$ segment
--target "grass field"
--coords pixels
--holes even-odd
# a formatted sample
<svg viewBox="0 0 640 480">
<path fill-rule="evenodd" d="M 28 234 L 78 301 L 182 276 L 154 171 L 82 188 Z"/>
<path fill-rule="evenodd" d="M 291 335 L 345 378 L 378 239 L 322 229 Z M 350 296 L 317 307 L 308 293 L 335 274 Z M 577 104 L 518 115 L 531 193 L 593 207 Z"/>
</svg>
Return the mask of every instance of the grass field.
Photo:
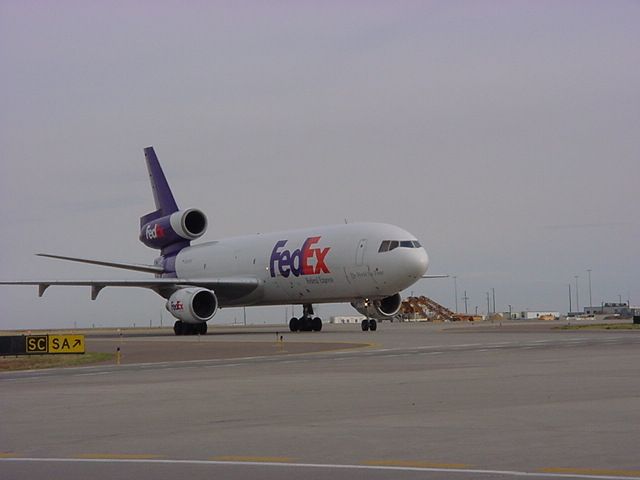
<svg viewBox="0 0 640 480">
<path fill-rule="evenodd" d="M 84 354 L 46 355 L 34 355 L 12 356 L 0 357 L 0 371 L 7 371 L 36 369 L 77 366 L 106 362 L 114 359 L 115 355 L 111 353 L 86 353 Z"/>
</svg>

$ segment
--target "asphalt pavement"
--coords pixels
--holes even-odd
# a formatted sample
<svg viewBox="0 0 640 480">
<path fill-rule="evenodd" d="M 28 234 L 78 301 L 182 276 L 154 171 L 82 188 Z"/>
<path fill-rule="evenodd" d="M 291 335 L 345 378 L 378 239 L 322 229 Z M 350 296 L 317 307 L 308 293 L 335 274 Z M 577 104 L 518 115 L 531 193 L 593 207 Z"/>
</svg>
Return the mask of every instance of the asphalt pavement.
<svg viewBox="0 0 640 480">
<path fill-rule="evenodd" d="M 285 334 L 283 352 L 263 354 L 265 347 L 274 348 L 275 331 L 243 332 L 207 336 L 199 339 L 163 335 L 123 340 L 133 347 L 137 341 L 163 349 L 206 343 L 212 348 L 226 344 L 232 355 L 171 359 L 145 357 L 145 362 L 0 374 L 2 424 L 0 428 L 0 478 L 122 478 L 161 479 L 187 475 L 191 478 L 386 478 L 467 479 L 536 477 L 541 478 L 640 478 L 638 447 L 640 439 L 640 331 L 566 331 L 554 329 L 557 324 L 429 325 L 384 323 L 377 332 L 362 332 L 352 326 L 327 326 L 321 333 Z M 306 351 L 303 345 L 324 344 L 324 348 Z M 101 338 L 109 347 L 120 338 Z M 233 354 L 235 344 L 242 345 L 241 353 Z"/>
</svg>

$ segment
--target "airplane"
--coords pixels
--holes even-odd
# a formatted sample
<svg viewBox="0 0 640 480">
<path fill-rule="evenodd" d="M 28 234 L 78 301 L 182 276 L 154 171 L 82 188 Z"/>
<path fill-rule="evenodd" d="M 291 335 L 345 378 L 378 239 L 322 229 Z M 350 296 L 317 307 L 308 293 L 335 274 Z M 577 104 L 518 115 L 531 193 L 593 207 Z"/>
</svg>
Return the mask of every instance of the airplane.
<svg viewBox="0 0 640 480">
<path fill-rule="evenodd" d="M 313 304 L 348 302 L 366 318 L 360 323 L 363 331 L 377 331 L 377 320 L 391 319 L 399 312 L 402 300 L 400 292 L 422 278 L 446 277 L 446 275 L 425 275 L 429 262 L 427 252 L 414 235 L 394 225 L 379 223 L 349 223 L 221 239 L 195 245 L 190 243 L 206 234 L 208 223 L 206 215 L 197 208 L 179 209 L 154 150 L 150 145 L 144 152 L 156 210 L 141 217 L 139 239 L 145 245 L 161 252 L 152 265 L 123 263 L 40 253 L 39 256 L 155 274 L 149 279 L 90 280 L 66 281 L 2 281 L 3 285 L 37 285 L 39 298 L 50 285 L 90 287 L 93 301 L 104 287 L 140 287 L 150 289 L 166 299 L 166 308 L 175 319 L 174 330 L 175 335 L 202 335 L 207 333 L 207 324 L 220 308 L 274 305 L 303 305 L 303 316 L 289 320 L 289 331 L 321 331 L 323 321 L 314 314 Z"/>
</svg>

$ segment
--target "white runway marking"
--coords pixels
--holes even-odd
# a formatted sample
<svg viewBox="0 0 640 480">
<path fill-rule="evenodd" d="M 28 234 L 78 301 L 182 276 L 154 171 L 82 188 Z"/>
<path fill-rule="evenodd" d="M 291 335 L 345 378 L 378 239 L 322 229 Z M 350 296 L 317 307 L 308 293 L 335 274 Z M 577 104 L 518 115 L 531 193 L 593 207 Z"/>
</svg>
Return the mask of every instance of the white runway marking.
<svg viewBox="0 0 640 480">
<path fill-rule="evenodd" d="M 110 371 L 105 371 L 103 372 L 86 373 L 76 374 L 72 375 L 76 377 L 89 376 L 105 375 L 107 374 L 114 373 Z"/>
<path fill-rule="evenodd" d="M 164 464 L 187 465 L 204 465 L 253 466 L 306 469 L 367 470 L 421 472 L 446 473 L 453 473 L 473 475 L 491 475 L 517 477 L 566 478 L 609 480 L 640 480 L 640 476 L 618 475 L 605 475 L 578 473 L 564 473 L 530 472 L 525 471 L 461 468 L 443 468 L 411 466 L 387 466 L 347 464 L 328 464 L 306 463 L 275 462 L 238 461 L 196 460 L 159 459 L 145 459 L 67 458 L 41 458 L 25 457 L 23 458 L 0 458 L 0 463 L 4 462 L 29 463 L 37 462 L 46 463 L 77 463 L 116 464 Z"/>
</svg>

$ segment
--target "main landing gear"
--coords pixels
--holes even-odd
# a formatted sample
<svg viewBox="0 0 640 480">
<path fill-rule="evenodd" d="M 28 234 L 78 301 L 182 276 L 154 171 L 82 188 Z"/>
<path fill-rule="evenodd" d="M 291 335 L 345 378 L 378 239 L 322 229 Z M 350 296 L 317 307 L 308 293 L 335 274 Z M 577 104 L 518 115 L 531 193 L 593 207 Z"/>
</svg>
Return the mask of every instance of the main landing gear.
<svg viewBox="0 0 640 480">
<path fill-rule="evenodd" d="M 377 329 L 377 321 L 374 319 L 366 319 L 362 320 L 361 325 L 362 331 L 368 331 L 368 330 L 372 331 L 376 331 Z"/>
<path fill-rule="evenodd" d="M 313 308 L 311 304 L 303 304 L 303 316 L 299 318 L 292 317 L 289 323 L 289 327 L 291 332 L 302 331 L 321 331 L 322 327 L 322 322 L 320 318 L 314 316 Z"/>
<path fill-rule="evenodd" d="M 187 323 L 182 321 L 176 321 L 174 324 L 174 331 L 175 335 L 179 336 L 184 335 L 205 335 L 207 332 L 207 323 L 205 322 L 200 323 L 196 324 Z"/>
</svg>

